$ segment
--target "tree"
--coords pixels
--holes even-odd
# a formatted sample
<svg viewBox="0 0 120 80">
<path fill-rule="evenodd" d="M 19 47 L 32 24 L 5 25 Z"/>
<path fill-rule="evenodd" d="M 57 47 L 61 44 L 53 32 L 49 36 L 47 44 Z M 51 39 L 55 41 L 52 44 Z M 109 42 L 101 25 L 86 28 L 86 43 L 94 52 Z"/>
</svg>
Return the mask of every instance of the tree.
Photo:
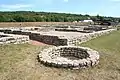
<svg viewBox="0 0 120 80">
<path fill-rule="evenodd" d="M 28 20 L 23 16 L 21 15 L 18 15 L 14 17 L 14 21 L 15 20 L 18 22 L 24 22 Z"/>
<path fill-rule="evenodd" d="M 6 22 L 7 21 L 7 17 L 3 15 L 0 15 L 0 22 Z"/>
<path fill-rule="evenodd" d="M 100 20 L 102 21 L 106 20 L 116 22 L 120 21 L 120 18 L 110 17 L 98 16 L 100 15 L 95 16 L 91 16 L 87 14 L 86 15 L 76 14 L 59 13 L 44 12 L 40 12 L 26 11 L 15 11 L 13 12 L 0 12 L 0 22 L 68 22 L 77 21 L 84 20 L 89 18 L 93 20 L 94 21 Z"/>
</svg>

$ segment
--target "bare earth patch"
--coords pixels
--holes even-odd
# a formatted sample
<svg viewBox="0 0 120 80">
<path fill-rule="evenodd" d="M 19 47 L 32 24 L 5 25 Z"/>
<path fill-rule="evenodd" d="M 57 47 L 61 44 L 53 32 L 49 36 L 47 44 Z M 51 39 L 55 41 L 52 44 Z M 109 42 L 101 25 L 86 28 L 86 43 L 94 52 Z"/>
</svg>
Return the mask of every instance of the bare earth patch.
<svg viewBox="0 0 120 80">
<path fill-rule="evenodd" d="M 38 41 L 30 40 L 30 44 L 38 46 L 44 46 L 48 44 L 43 43 Z"/>
<path fill-rule="evenodd" d="M 81 22 L 83 23 L 79 23 L 65 22 L 0 22 L 0 27 L 23 27 L 34 26 L 38 26 L 38 27 L 42 25 L 88 25 L 90 23 L 85 23 Z"/>
</svg>

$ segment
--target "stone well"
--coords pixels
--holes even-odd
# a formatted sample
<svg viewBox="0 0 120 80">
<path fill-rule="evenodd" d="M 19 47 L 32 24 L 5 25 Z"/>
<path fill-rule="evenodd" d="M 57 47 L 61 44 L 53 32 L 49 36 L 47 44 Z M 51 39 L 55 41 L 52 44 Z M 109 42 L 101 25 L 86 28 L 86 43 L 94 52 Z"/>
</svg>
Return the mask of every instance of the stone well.
<svg viewBox="0 0 120 80">
<path fill-rule="evenodd" d="M 66 68 L 72 68 L 76 69 L 89 67 L 92 66 L 97 65 L 99 61 L 99 53 L 96 51 L 86 47 L 82 47 L 70 46 L 61 46 L 57 47 L 54 47 L 46 49 L 43 50 L 39 55 L 40 62 L 47 66 L 61 67 Z"/>
</svg>

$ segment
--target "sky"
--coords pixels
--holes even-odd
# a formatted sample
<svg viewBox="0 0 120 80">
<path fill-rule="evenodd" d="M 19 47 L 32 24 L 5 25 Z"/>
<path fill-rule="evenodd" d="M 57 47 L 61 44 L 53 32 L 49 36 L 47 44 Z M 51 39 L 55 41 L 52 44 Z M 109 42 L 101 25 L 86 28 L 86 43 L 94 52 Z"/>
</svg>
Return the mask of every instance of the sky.
<svg viewBox="0 0 120 80">
<path fill-rule="evenodd" d="M 109 16 L 116 17 L 120 17 L 120 0 L 1 0 L 0 3 L 0 11 L 34 11 L 41 12 L 41 11 L 46 12 L 50 12 L 67 13 L 78 14 L 82 14 L 97 15 L 98 14 L 102 16 Z"/>
</svg>

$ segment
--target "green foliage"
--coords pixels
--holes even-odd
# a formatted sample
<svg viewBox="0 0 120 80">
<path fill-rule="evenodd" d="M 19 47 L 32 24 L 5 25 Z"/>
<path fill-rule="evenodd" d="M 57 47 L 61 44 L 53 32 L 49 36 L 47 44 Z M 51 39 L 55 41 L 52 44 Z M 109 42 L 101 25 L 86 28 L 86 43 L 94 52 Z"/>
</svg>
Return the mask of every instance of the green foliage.
<svg viewBox="0 0 120 80">
<path fill-rule="evenodd" d="M 0 12 L 0 22 L 66 22 L 79 21 L 87 19 L 91 19 L 95 21 L 98 20 L 102 20 L 100 21 L 107 20 L 112 21 L 117 22 L 115 21 L 120 21 L 120 19 L 118 18 L 110 17 L 98 16 L 100 15 L 95 16 L 91 16 L 87 14 L 86 15 L 76 14 L 59 13 L 42 12 L 37 12 L 23 11 L 18 11 L 14 12 Z"/>
</svg>

